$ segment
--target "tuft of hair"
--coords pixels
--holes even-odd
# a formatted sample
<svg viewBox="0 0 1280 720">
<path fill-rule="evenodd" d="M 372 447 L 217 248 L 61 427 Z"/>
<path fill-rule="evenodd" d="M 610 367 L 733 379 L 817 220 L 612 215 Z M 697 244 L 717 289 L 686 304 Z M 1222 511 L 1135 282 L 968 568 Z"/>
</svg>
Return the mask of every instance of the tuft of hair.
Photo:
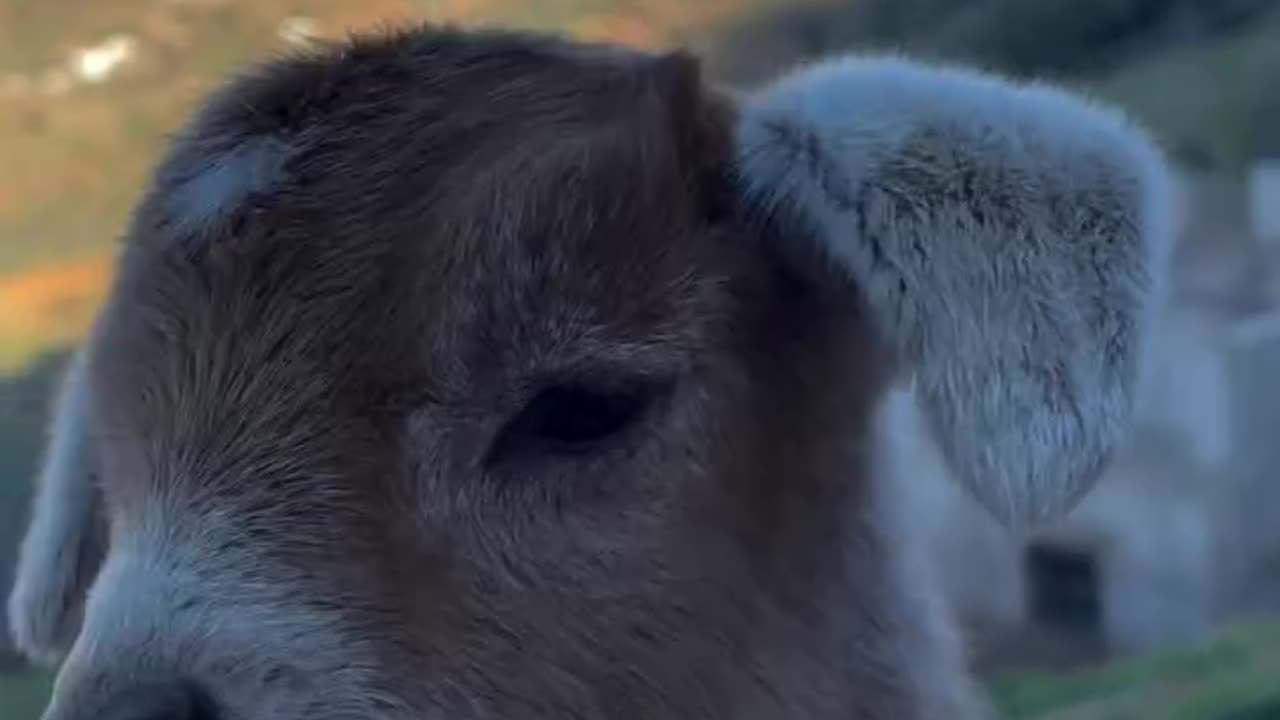
<svg viewBox="0 0 1280 720">
<path fill-rule="evenodd" d="M 13 588 L 7 603 L 9 629 L 16 647 L 34 660 L 49 665 L 56 663 L 78 635 L 85 592 L 96 574 L 104 553 L 105 529 L 99 516 L 99 490 L 96 482 L 97 460 L 87 430 L 88 396 L 85 386 L 86 353 L 82 349 L 72 357 L 54 406 L 48 446 L 37 485 L 28 530 L 21 543 Z"/>
<path fill-rule="evenodd" d="M 1153 317 L 1163 303 L 1172 239 L 1170 185 L 1164 156 L 1144 130 L 1116 111 L 1049 85 L 1017 82 L 973 69 L 921 63 L 895 56 L 848 55 L 797 68 L 744 98 L 736 131 L 738 183 L 761 223 L 782 234 L 783 251 L 805 267 L 831 271 L 850 284 L 906 367 L 952 474 L 1008 527 L 1043 521 L 1072 507 L 1093 486 L 1113 451 L 1128 436 L 1138 379 L 1146 361 Z"/>
</svg>

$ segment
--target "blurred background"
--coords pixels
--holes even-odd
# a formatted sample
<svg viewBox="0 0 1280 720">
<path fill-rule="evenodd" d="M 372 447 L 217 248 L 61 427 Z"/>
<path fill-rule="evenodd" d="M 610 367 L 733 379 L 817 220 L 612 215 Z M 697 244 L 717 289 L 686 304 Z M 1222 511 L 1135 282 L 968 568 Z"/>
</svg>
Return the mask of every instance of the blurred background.
<svg viewBox="0 0 1280 720">
<path fill-rule="evenodd" d="M 163 142 L 210 85 L 245 61 L 361 27 L 413 18 L 511 24 L 656 47 L 680 44 L 702 50 L 715 79 L 750 84 L 806 57 L 848 49 L 896 48 L 927 57 L 966 61 L 1011 74 L 1049 78 L 1122 106 L 1153 130 L 1177 164 L 1180 220 L 1174 310 L 1159 329 L 1160 353 L 1141 402 L 1141 427 L 1097 491 L 1067 520 L 1022 539 L 1004 534 L 946 482 L 931 447 L 920 448 L 916 494 L 945 587 L 972 633 L 973 663 L 1005 718 L 1280 720 L 1280 465 L 1280 80 L 1280 0 L 111 0 L 0 0 L 0 591 L 7 591 L 56 375 L 101 297 L 126 214 Z M 48 674 L 24 666 L 6 643 L 0 638 L 0 720 L 35 720 L 49 686 Z"/>
</svg>

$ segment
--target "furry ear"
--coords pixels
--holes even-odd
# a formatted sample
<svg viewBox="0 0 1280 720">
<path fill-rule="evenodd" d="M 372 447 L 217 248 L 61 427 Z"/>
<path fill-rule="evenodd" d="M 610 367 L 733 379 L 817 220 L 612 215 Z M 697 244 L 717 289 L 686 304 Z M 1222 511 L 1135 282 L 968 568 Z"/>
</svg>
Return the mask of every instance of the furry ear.
<svg viewBox="0 0 1280 720">
<path fill-rule="evenodd" d="M 54 408 L 48 447 L 36 490 L 30 524 L 21 545 L 14 584 L 8 603 L 8 622 L 16 646 L 36 661 L 54 665 L 65 653 L 78 635 L 84 597 L 98 570 L 105 551 L 106 533 L 100 515 L 100 499 L 96 476 L 99 468 L 87 426 L 88 400 L 84 349 L 72 357 Z"/>
<path fill-rule="evenodd" d="M 1010 525 L 1040 521 L 1071 507 L 1094 483 L 1111 452 L 1127 432 L 1153 313 L 1163 299 L 1171 241 L 1170 191 L 1165 161 L 1146 135 L 1118 114 L 1060 90 L 1005 80 L 965 69 L 923 65 L 900 58 L 842 57 L 798 69 L 742 100 L 736 139 L 738 182 L 748 208 L 777 230 L 791 259 L 819 256 L 855 287 L 882 334 L 909 368 L 922 406 L 953 473 L 998 518 Z"/>
</svg>

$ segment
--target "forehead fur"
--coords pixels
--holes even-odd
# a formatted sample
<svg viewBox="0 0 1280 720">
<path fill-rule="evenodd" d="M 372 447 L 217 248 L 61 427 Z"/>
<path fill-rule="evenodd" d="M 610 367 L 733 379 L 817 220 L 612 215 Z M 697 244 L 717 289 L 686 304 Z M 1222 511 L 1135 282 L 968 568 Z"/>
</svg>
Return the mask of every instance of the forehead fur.
<svg viewBox="0 0 1280 720">
<path fill-rule="evenodd" d="M 715 310 L 726 265 L 719 229 L 727 202 L 720 180 L 728 134 L 725 110 L 703 96 L 697 64 L 682 54 L 655 56 L 510 33 L 479 34 L 422 28 L 372 37 L 262 66 L 215 94 L 180 134 L 136 212 L 97 354 L 101 388 L 126 395 L 104 404 L 108 424 L 144 422 L 148 436 L 172 437 L 179 446 L 206 445 L 212 427 L 265 436 L 310 421 L 321 402 L 330 421 L 420 394 L 455 398 L 505 392 L 523 376 L 615 357 L 633 368 L 677 361 Z M 240 426 L 225 421 L 249 413 Z"/>
<path fill-rule="evenodd" d="M 169 235 L 208 237 L 233 232 L 244 214 L 272 199 L 292 199 L 340 184 L 350 206 L 381 202 L 380 210 L 398 209 L 415 196 L 422 204 L 472 181 L 521 186 L 538 163 L 572 160 L 575 153 L 628 150 L 636 170 L 661 173 L 673 158 L 696 165 L 724 152 L 719 130 L 709 132 L 697 62 L 686 54 L 656 55 L 508 31 L 474 32 L 426 26 L 371 35 L 257 66 L 212 95 L 180 135 L 157 170 L 151 191 L 138 215 L 140 235 L 157 228 Z M 473 199 L 484 193 L 464 192 Z M 397 188 L 386 187 L 395 176 Z"/>
<path fill-rule="evenodd" d="M 338 256 L 352 277 L 371 262 L 385 268 L 412 267 L 422 276 L 436 277 L 470 263 L 478 274 L 498 275 L 482 256 L 507 264 L 541 254 L 597 254 L 596 263 L 631 254 L 634 261 L 657 260 L 666 252 L 652 235 L 670 235 L 674 224 L 688 228 L 713 222 L 727 200 L 719 179 L 728 140 L 726 108 L 704 98 L 697 61 L 685 54 L 654 55 L 512 32 L 467 32 L 427 26 L 352 39 L 343 44 L 261 65 L 216 92 L 182 131 L 159 167 L 132 223 L 129 260 L 151 266 L 180 258 L 187 260 L 165 270 L 206 272 L 215 258 L 263 266 L 266 258 Z"/>
</svg>

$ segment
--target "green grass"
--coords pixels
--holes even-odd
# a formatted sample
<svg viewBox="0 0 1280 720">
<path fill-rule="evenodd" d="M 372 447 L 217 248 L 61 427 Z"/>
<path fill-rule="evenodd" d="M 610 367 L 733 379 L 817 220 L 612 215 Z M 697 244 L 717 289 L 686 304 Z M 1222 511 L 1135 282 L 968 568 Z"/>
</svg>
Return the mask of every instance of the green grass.
<svg viewBox="0 0 1280 720">
<path fill-rule="evenodd" d="M 1203 46 L 1163 52 L 1136 62 L 1088 86 L 1101 98 L 1121 104 L 1157 132 L 1177 156 L 1208 162 L 1225 169 L 1237 169 L 1248 163 L 1256 153 L 1280 153 L 1280 87 L 1276 81 L 1276 69 L 1280 67 L 1280 10 L 1240 33 Z"/>
<path fill-rule="evenodd" d="M 0 717 L 4 720 L 38 720 L 52 687 L 52 677 L 47 673 L 36 671 L 29 671 L 20 673 L 0 673 Z"/>
<path fill-rule="evenodd" d="M 1013 672 L 994 678 L 990 684 L 994 700 L 1003 717 L 1013 720 L 1040 718 L 1158 718 L 1162 720 L 1225 720 L 1233 712 L 1264 712 L 1270 703 L 1280 703 L 1280 623 L 1253 623 L 1230 628 L 1203 646 L 1178 648 L 1075 673 Z M 1264 714 L 1240 716 L 1251 720 L 1271 717 Z"/>
</svg>

